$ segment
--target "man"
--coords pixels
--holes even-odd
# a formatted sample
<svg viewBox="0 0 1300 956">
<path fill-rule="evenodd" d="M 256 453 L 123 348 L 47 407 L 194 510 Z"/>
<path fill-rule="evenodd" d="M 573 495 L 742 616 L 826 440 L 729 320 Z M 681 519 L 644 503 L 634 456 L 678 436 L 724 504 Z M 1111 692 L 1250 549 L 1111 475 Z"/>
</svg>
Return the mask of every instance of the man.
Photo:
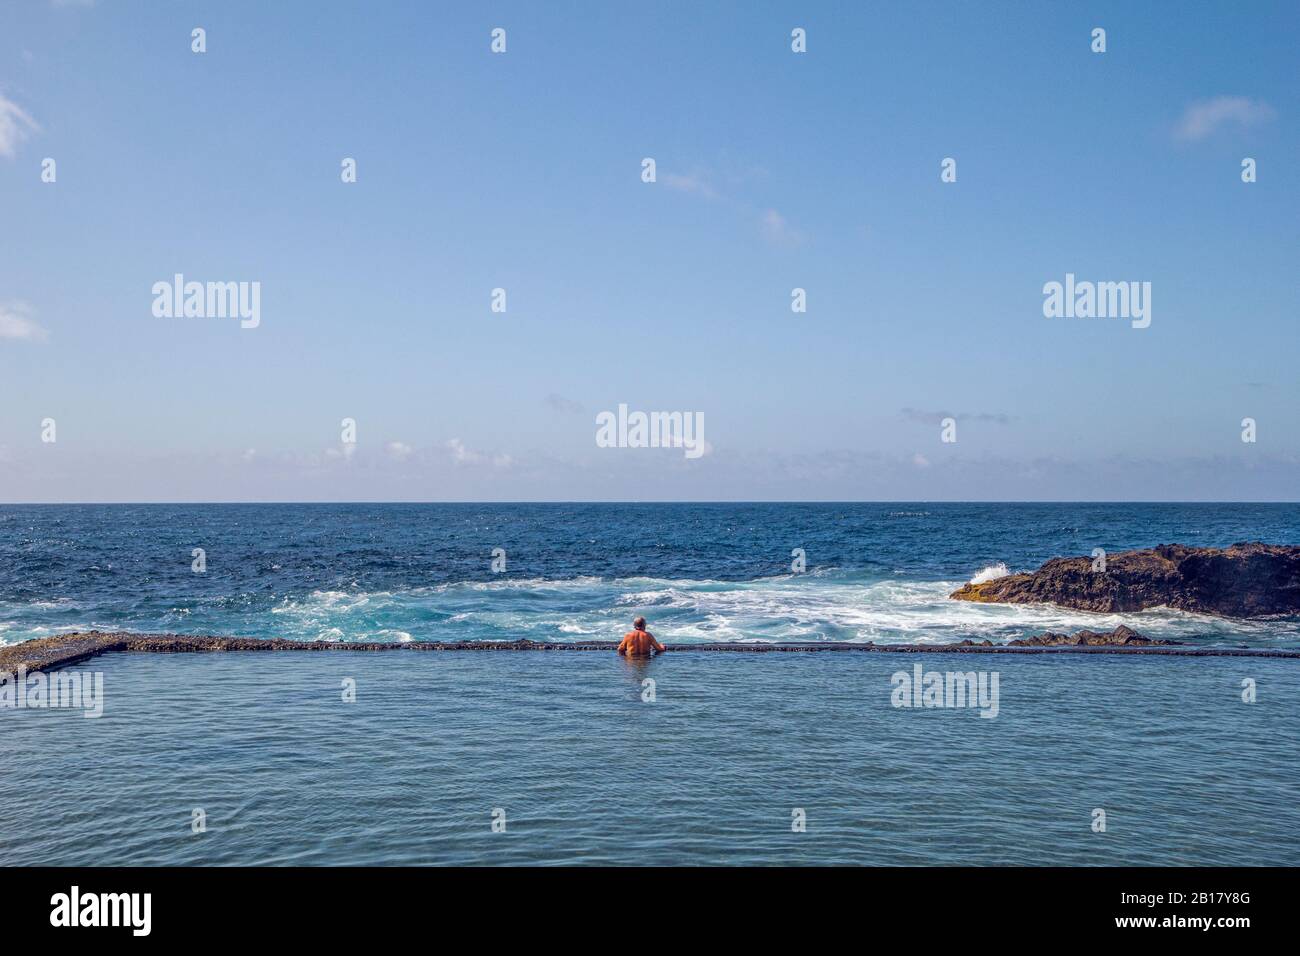
<svg viewBox="0 0 1300 956">
<path fill-rule="evenodd" d="M 618 653 L 631 657 L 648 657 L 655 653 L 663 653 L 666 648 L 655 639 L 653 635 L 646 631 L 646 621 L 644 617 L 639 617 L 633 622 L 634 630 L 626 634 L 617 648 Z"/>
</svg>

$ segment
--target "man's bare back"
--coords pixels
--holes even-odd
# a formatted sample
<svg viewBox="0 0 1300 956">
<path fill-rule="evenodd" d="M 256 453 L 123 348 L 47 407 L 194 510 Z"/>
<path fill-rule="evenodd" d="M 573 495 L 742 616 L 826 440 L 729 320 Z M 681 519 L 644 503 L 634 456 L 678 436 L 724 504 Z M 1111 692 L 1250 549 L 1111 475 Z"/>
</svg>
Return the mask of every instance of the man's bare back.
<svg viewBox="0 0 1300 956">
<path fill-rule="evenodd" d="M 656 640 L 652 634 L 645 630 L 645 622 L 643 618 L 638 618 L 634 625 L 634 630 L 625 634 L 617 649 L 618 653 L 630 656 L 650 656 L 654 653 L 661 653 L 665 651 L 665 647 Z"/>
</svg>

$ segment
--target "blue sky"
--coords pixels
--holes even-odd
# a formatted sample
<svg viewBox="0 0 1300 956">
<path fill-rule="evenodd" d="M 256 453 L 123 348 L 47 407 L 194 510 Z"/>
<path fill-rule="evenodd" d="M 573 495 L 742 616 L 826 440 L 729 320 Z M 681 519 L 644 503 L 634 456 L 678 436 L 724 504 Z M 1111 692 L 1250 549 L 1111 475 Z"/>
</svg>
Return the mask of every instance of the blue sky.
<svg viewBox="0 0 1300 956">
<path fill-rule="evenodd" d="M 1300 12 L 1295 4 L 955 4 L 555 4 L 24 2 L 0 11 L 0 501 L 238 500 L 1296 499 L 1300 473 L 1297 301 Z M 618 407 L 701 412 L 710 453 L 689 461 L 676 449 L 596 448 L 595 415 Z M 261 325 L 249 330 L 226 318 L 155 318 L 151 287 L 178 272 L 193 280 L 261 282 Z M 1151 281 L 1152 321 L 1044 318 L 1042 285 L 1070 273 L 1095 281 Z M 939 418 L 957 419 L 957 442 L 941 442 Z M 340 182 L 342 158 L 357 159 L 358 182 Z M 357 444 L 340 443 L 342 418 L 357 421 Z M 806 28 L 808 53 L 790 51 L 792 28 Z M 791 313 L 792 288 L 807 289 L 808 312 Z M 939 181 L 943 158 L 957 159 L 957 183 Z M 1241 158 L 1257 160 L 1258 182 L 1241 182 Z M 489 51 L 492 28 L 506 29 L 507 53 Z M 191 53 L 192 28 L 207 30 L 207 53 Z M 507 289 L 507 313 L 489 310 L 494 287 Z M 1107 29 L 1107 52 L 1090 51 L 1092 28 Z M 656 159 L 658 182 L 641 182 L 642 158 Z M 1257 420 L 1258 441 L 1241 442 L 1242 418 Z M 57 182 L 40 181 L 44 158 L 56 159 Z M 41 442 L 43 419 L 55 419 L 57 442 Z"/>
</svg>

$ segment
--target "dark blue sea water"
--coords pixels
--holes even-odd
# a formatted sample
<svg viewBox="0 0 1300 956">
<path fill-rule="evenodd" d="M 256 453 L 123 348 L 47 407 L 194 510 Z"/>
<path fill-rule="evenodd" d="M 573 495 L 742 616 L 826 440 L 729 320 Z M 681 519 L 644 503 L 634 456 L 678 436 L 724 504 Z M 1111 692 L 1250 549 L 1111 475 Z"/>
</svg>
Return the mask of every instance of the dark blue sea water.
<svg viewBox="0 0 1300 956">
<path fill-rule="evenodd" d="M 0 710 L 0 864 L 415 863 L 1300 864 L 1300 661 L 1286 659 L 924 655 L 927 670 L 989 670 L 999 677 L 998 716 L 981 718 L 979 708 L 895 708 L 893 674 L 917 663 L 913 654 L 678 654 L 637 664 L 605 653 L 109 654 L 70 670 L 104 675 L 104 716 L 86 720 L 77 710 Z M 354 641 L 616 638 L 639 613 L 667 643 L 776 640 L 938 642 L 1127 623 L 1149 634 L 1204 644 L 1300 647 L 1300 621 L 1232 622 L 1162 610 L 1119 616 L 950 602 L 948 592 L 988 568 L 1031 569 L 1051 557 L 1170 543 L 1300 542 L 1300 507 L 1293 505 L 711 504 L 707 505 L 0 506 L 0 636 L 10 642 L 86 627 Z M 806 550 L 807 572 L 791 573 L 793 549 Z M 206 550 L 206 572 L 193 572 L 193 548 Z M 505 813 L 506 832 L 492 832 L 493 810 Z M 505 571 L 491 570 L 495 548 L 505 549 Z M 791 831 L 794 812 L 806 814 L 807 832 Z M 347 679 L 356 682 L 356 702 L 341 699 Z M 1093 831 L 1096 810 L 1106 811 L 1106 832 Z M 190 830 L 200 808 L 208 831 Z"/>
<path fill-rule="evenodd" d="M 999 641 L 1052 629 L 1109 628 L 1122 621 L 1154 636 L 1200 642 L 1300 647 L 1300 622 L 1235 623 L 1159 610 L 1124 616 L 1100 616 L 1048 608 L 996 607 L 949 601 L 948 593 L 986 568 L 1033 569 L 1051 557 L 1174 543 L 1220 546 L 1243 540 L 1300 543 L 1300 506 L 1289 504 L 640 504 L 0 506 L 0 639 L 7 642 L 87 627 L 344 641 L 503 639 L 566 640 L 617 637 L 638 613 L 647 615 L 656 634 L 670 642 L 787 640 L 941 642 L 969 637 Z M 805 551 L 807 573 L 792 574 L 792 551 Z M 206 572 L 192 571 L 196 547 L 206 551 Z M 493 551 L 504 549 L 505 571 L 493 572 Z"/>
</svg>

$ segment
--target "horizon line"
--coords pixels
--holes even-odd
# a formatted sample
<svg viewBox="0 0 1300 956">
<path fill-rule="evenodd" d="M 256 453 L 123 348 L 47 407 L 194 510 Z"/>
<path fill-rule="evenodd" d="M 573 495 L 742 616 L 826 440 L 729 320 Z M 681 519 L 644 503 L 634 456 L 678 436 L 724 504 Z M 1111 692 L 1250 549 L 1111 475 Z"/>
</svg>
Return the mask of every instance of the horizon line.
<svg viewBox="0 0 1300 956">
<path fill-rule="evenodd" d="M 0 502 L 0 507 L 117 506 L 276 505 L 307 505 L 322 506 L 345 505 L 758 505 L 762 504 L 813 505 L 915 504 L 920 505 L 1022 505 L 1045 504 L 1092 505 L 1300 505 L 1300 500 L 1148 499 L 646 499 L 598 499 L 428 500 L 357 499 L 345 500 L 316 500 L 264 499 L 260 500 L 94 501 L 24 501 Z"/>
</svg>

